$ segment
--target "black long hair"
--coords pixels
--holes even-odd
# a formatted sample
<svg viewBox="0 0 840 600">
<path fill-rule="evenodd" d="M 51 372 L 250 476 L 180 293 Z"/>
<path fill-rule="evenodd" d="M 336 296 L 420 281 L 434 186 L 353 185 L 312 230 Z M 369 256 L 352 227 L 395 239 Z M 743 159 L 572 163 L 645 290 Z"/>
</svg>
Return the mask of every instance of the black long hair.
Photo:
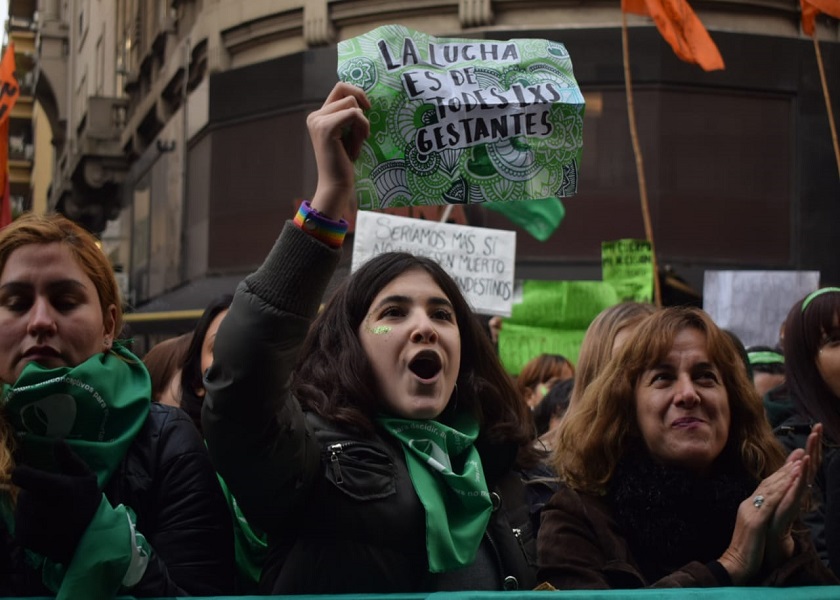
<svg viewBox="0 0 840 600">
<path fill-rule="evenodd" d="M 816 360 L 826 335 L 840 334 L 840 326 L 837 321 L 840 316 L 840 289 L 810 295 L 794 304 L 785 320 L 783 347 L 784 352 L 786 385 L 806 416 L 814 421 L 823 423 L 826 438 L 835 444 L 840 444 L 840 400 L 825 383 L 817 368 Z"/>
<path fill-rule="evenodd" d="M 211 300 L 200 317 L 193 331 L 192 339 L 184 357 L 181 374 L 181 407 L 190 417 L 198 429 L 202 432 L 201 419 L 201 411 L 204 400 L 204 395 L 202 391 L 204 389 L 203 376 L 201 369 L 201 361 L 202 347 L 208 330 L 212 322 L 219 313 L 229 308 L 234 297 L 230 294 L 223 294 Z"/>
<path fill-rule="evenodd" d="M 373 433 L 374 418 L 381 406 L 374 373 L 358 337 L 359 328 L 377 294 L 394 279 L 409 270 L 420 269 L 428 273 L 453 305 L 461 339 L 461 360 L 456 389 L 450 402 L 457 400 L 459 408 L 469 410 L 478 421 L 480 428 L 479 440 L 495 442 L 515 442 L 520 448 L 520 458 L 529 453 L 533 436 L 526 405 L 519 395 L 511 377 L 505 372 L 481 323 L 464 298 L 455 281 L 434 260 L 400 252 L 378 254 L 343 282 L 315 320 L 302 347 L 298 364 L 292 379 L 292 391 L 302 404 L 325 418 L 364 433 Z"/>
</svg>

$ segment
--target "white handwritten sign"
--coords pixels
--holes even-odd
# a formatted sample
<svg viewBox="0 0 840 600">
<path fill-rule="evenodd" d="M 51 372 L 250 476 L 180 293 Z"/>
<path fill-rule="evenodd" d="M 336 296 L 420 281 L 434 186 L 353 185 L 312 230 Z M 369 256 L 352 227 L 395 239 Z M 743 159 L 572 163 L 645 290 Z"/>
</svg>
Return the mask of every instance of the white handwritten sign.
<svg viewBox="0 0 840 600">
<path fill-rule="evenodd" d="M 819 271 L 712 271 L 705 271 L 703 296 L 705 309 L 720 327 L 730 330 L 738 336 L 745 346 L 760 345 L 774 346 L 778 343 L 780 328 L 793 304 L 819 287 Z"/>
<path fill-rule="evenodd" d="M 384 252 L 401 251 L 435 260 L 455 279 L 473 309 L 479 313 L 510 316 L 513 302 L 516 232 L 457 225 L 395 216 L 381 213 L 359 212 L 357 216 L 353 251 L 352 270 L 355 270 L 368 260 Z"/>
</svg>

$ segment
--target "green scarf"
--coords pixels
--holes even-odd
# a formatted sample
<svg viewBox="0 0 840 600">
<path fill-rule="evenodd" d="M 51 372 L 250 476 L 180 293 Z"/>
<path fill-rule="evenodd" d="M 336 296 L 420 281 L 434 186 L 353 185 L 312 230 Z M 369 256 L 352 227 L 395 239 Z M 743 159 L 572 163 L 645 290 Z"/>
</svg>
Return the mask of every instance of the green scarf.
<svg viewBox="0 0 840 600">
<path fill-rule="evenodd" d="M 245 594 L 257 593 L 262 571 L 268 552 L 267 535 L 254 527 L 248 522 L 241 510 L 234 496 L 232 495 L 222 477 L 216 474 L 233 516 L 233 524 L 235 548 L 235 557 L 239 578 L 240 587 L 239 592 Z"/>
<path fill-rule="evenodd" d="M 107 483 L 145 422 L 150 406 L 151 384 L 148 372 L 140 359 L 117 343 L 111 351 L 95 355 L 77 366 L 48 369 L 34 363 L 28 364 L 14 385 L 3 387 L 3 404 L 8 418 L 18 436 L 20 463 L 49 471 L 56 470 L 53 449 L 56 439 L 63 438 L 96 474 L 100 489 Z M 114 509 L 103 495 L 99 508 L 83 536 L 69 565 L 60 565 L 27 551 L 28 561 L 42 571 L 44 582 L 60 598 L 103 597 L 115 595 L 121 585 L 135 585 L 145 569 L 150 551 L 144 537 L 134 529 L 134 514 L 121 504 Z M 13 526 L 14 517 L 4 507 L 6 523 Z"/>
<path fill-rule="evenodd" d="M 473 444 L 478 435 L 478 424 L 470 415 L 462 414 L 455 417 L 451 427 L 432 420 L 410 420 L 380 416 L 377 421 L 389 433 L 401 442 L 412 484 L 425 509 L 427 553 L 430 571 L 436 573 L 450 571 L 473 563 L 490 518 L 492 504 L 479 455 Z"/>
</svg>

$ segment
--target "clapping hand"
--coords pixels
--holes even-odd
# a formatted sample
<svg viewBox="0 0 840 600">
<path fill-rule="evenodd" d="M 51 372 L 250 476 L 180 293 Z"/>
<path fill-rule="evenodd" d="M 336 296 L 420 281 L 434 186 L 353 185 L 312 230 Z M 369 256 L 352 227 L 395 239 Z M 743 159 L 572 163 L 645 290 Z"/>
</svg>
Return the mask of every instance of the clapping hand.
<svg viewBox="0 0 840 600">
<path fill-rule="evenodd" d="M 822 424 L 816 424 L 809 435 L 804 450 L 798 449 L 791 452 L 785 464 L 801 460 L 802 467 L 800 475 L 790 488 L 774 512 L 773 517 L 769 525 L 765 561 L 766 566 L 773 567 L 792 555 L 794 548 L 791 532 L 792 525 L 799 515 L 805 499 L 815 479 L 822 457 Z"/>
<path fill-rule="evenodd" d="M 764 568 L 773 568 L 793 554 L 794 546 L 790 531 L 793 523 L 799 514 L 803 499 L 815 475 L 820 459 L 822 427 L 818 424 L 813 430 L 804 449 L 794 450 L 781 468 L 763 480 L 750 498 L 744 500 L 739 507 L 732 539 L 729 546 L 719 560 L 729 573 L 735 584 L 745 584 Z"/>
</svg>

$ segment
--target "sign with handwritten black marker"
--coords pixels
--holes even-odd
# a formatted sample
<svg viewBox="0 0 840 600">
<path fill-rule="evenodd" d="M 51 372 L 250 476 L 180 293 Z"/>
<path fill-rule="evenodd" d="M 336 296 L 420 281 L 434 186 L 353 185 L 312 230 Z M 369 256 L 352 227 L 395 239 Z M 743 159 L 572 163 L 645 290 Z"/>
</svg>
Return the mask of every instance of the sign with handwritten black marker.
<svg viewBox="0 0 840 600">
<path fill-rule="evenodd" d="M 456 280 L 472 308 L 479 313 L 510 316 L 513 302 L 516 232 L 458 225 L 402 217 L 381 213 L 359 212 L 357 216 L 353 250 L 352 267 L 354 271 L 372 257 L 388 251 L 401 251 L 434 259 Z"/>
</svg>

